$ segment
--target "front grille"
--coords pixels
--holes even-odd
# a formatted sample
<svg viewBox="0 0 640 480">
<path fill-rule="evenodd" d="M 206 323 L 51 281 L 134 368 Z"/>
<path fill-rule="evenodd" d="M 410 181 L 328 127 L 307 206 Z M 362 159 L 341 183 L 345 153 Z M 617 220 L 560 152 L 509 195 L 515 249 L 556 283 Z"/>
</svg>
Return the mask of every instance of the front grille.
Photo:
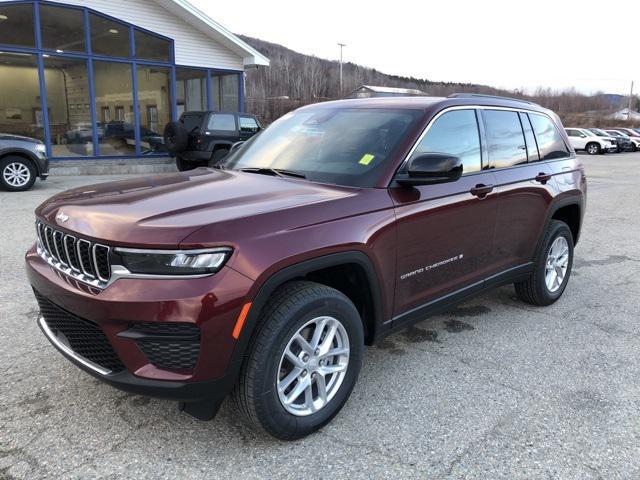
<svg viewBox="0 0 640 480">
<path fill-rule="evenodd" d="M 200 349 L 200 332 L 198 326 L 193 324 L 175 323 L 133 323 L 128 331 L 129 334 L 136 332 L 136 341 L 139 347 L 151 364 L 159 368 L 164 369 L 191 370 L 196 367 Z"/>
<path fill-rule="evenodd" d="M 70 235 L 37 221 L 36 226 L 36 231 L 38 238 L 38 252 L 46 261 L 57 269 L 80 280 L 93 285 L 104 287 L 109 281 L 111 277 L 111 270 L 109 258 L 110 247 Z"/>
<path fill-rule="evenodd" d="M 63 337 L 68 345 L 75 353 L 100 366 L 113 372 L 123 371 L 125 368 L 100 326 L 95 323 L 72 314 L 59 307 L 34 290 L 35 295 L 39 305 L 41 314 L 44 318 L 48 326 L 59 338 Z"/>
</svg>

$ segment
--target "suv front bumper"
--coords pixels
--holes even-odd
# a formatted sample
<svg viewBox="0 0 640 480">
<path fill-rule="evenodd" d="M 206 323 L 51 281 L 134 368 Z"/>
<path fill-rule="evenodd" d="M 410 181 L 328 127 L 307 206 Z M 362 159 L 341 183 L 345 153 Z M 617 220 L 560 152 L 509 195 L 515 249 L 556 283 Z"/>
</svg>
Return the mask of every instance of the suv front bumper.
<svg viewBox="0 0 640 480">
<path fill-rule="evenodd" d="M 236 342 L 232 335 L 233 328 L 252 283 L 248 278 L 226 267 L 214 275 L 202 278 L 168 279 L 120 279 L 103 290 L 85 285 L 53 269 L 32 249 L 26 254 L 27 274 L 40 305 L 39 326 L 50 342 L 68 359 L 82 369 L 100 380 L 124 391 L 185 402 L 207 402 L 213 405 L 222 400 L 233 386 L 240 360 L 232 360 Z M 180 331 L 180 326 L 188 326 L 190 331 L 197 331 L 197 359 L 192 368 L 172 368 L 171 362 L 177 362 L 175 344 L 188 338 L 158 338 L 175 331 Z M 168 358 L 168 366 L 154 364 Z"/>
</svg>

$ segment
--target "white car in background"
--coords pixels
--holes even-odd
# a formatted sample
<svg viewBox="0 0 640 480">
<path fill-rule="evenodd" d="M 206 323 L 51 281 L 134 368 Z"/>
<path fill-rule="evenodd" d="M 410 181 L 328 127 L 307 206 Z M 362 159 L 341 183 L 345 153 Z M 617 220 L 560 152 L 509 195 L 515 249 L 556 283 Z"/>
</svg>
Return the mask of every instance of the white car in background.
<svg viewBox="0 0 640 480">
<path fill-rule="evenodd" d="M 615 138 L 611 137 L 601 137 L 586 129 L 580 128 L 564 128 L 569 138 L 572 148 L 577 151 L 583 150 L 592 155 L 617 151 L 617 142 Z"/>
</svg>

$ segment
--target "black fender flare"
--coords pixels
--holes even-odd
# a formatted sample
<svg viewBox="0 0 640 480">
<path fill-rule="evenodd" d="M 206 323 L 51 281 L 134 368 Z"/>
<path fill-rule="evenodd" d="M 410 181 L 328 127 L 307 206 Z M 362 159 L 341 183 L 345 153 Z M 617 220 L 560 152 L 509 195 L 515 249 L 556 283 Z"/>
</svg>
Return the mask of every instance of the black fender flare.
<svg viewBox="0 0 640 480">
<path fill-rule="evenodd" d="M 580 223 L 578 231 L 578 235 L 575 240 L 575 244 L 577 244 L 582 226 L 584 214 L 584 201 L 582 193 L 574 193 L 576 194 L 571 194 L 553 201 L 551 205 L 549 206 L 543 229 L 540 234 L 537 243 L 535 253 L 539 250 L 545 234 L 556 212 L 564 207 L 575 205 L 580 209 Z"/>
<path fill-rule="evenodd" d="M 243 361 L 246 356 L 260 320 L 261 311 L 277 288 L 289 281 L 314 271 L 329 267 L 347 264 L 355 264 L 362 268 L 367 278 L 373 303 L 374 329 L 378 328 L 382 323 L 382 301 L 380 283 L 376 270 L 370 258 L 363 251 L 351 250 L 316 257 L 285 267 L 271 275 L 268 279 L 263 282 L 254 298 L 240 335 L 235 347 L 230 361 L 229 374 L 235 381 Z"/>
</svg>

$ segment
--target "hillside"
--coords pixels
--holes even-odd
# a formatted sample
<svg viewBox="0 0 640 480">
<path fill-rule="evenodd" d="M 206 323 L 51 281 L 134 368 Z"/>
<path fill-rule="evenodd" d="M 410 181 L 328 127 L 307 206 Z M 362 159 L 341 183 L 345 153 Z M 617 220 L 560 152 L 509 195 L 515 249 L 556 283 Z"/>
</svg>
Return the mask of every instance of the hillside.
<svg viewBox="0 0 640 480">
<path fill-rule="evenodd" d="M 547 89 L 540 89 L 533 94 L 525 96 L 513 91 L 503 90 L 484 85 L 448 82 L 434 82 L 429 80 L 391 75 L 366 67 L 348 62 L 343 65 L 343 91 L 339 85 L 339 63 L 294 51 L 281 45 L 250 37 L 238 35 L 245 41 L 271 59 L 271 67 L 248 69 L 246 79 L 247 109 L 259 116 L 268 123 L 289 111 L 305 104 L 340 98 L 363 84 L 417 89 L 435 96 L 446 96 L 455 92 L 468 92 L 518 97 L 533 101 L 554 110 L 562 117 L 573 122 L 588 115 L 590 124 L 605 123 L 603 116 L 626 103 L 627 96 L 600 94 L 590 96 L 584 95 L 572 90 L 557 92 Z"/>
</svg>

